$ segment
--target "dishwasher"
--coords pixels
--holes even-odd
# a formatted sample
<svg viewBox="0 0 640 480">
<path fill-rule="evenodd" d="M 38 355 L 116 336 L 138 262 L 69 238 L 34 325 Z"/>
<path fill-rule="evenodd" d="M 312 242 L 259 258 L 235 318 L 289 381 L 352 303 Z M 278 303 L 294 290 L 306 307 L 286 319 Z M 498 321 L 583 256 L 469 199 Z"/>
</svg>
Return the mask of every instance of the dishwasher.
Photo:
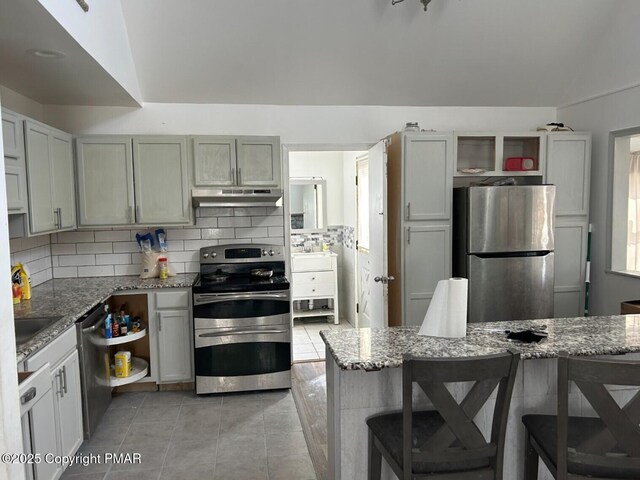
<svg viewBox="0 0 640 480">
<path fill-rule="evenodd" d="M 109 349 L 104 336 L 104 324 L 107 314 L 108 306 L 104 303 L 100 303 L 80 318 L 76 323 L 77 340 L 80 362 L 84 433 L 85 440 L 91 438 L 111 401 L 110 372 Z"/>
</svg>

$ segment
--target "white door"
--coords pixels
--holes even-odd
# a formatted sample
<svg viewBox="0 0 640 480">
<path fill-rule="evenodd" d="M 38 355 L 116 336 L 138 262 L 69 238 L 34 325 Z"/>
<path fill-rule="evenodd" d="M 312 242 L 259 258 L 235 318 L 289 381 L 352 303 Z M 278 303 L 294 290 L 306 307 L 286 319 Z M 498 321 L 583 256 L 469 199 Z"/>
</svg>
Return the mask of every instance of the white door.
<svg viewBox="0 0 640 480">
<path fill-rule="evenodd" d="M 189 325 L 189 313 L 186 309 L 179 311 L 166 311 L 158 312 L 158 346 L 161 353 L 159 369 L 159 377 L 161 382 L 172 382 L 184 380 L 190 380 L 192 376 L 191 363 L 191 356 L 192 352 L 191 343 L 191 335 Z"/>
<path fill-rule="evenodd" d="M 63 229 L 76 228 L 75 180 L 72 143 L 72 136 L 61 132 L 53 131 L 51 137 L 51 157 L 53 188 L 53 204 L 57 212 L 58 218 L 58 229 Z"/>
<path fill-rule="evenodd" d="M 371 327 L 370 314 L 370 299 L 371 275 L 369 249 L 369 165 L 368 156 L 366 155 L 356 160 L 356 266 L 357 300 L 357 327 Z"/>
<path fill-rule="evenodd" d="M 61 376 L 61 392 L 58 393 L 57 400 L 57 411 L 59 423 L 60 454 L 72 456 L 79 448 L 83 440 L 82 396 L 81 398 L 79 361 L 78 352 L 74 351 L 71 355 L 70 354 L 58 368 Z"/>
<path fill-rule="evenodd" d="M 25 123 L 26 149 L 26 160 L 28 172 L 27 176 L 29 191 L 30 232 L 34 234 L 56 230 L 57 224 L 52 203 L 52 192 L 53 188 L 50 155 L 50 132 L 48 128 L 39 124 L 28 121 Z"/>
<path fill-rule="evenodd" d="M 386 192 L 387 188 L 386 181 L 386 148 L 385 141 L 381 141 L 368 151 L 369 174 L 369 245 L 370 287 L 369 310 L 372 327 L 388 327 L 388 282 L 394 280 L 389 276 L 387 261 L 387 226 L 386 215 L 387 205 Z"/>
</svg>

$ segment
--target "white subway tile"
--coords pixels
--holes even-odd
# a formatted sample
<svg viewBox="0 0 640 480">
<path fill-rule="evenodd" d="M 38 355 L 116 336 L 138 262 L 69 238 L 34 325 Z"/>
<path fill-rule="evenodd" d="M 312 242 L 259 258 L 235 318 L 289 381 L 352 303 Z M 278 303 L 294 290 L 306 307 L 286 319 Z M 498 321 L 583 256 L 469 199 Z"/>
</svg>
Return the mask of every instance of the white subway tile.
<svg viewBox="0 0 640 480">
<path fill-rule="evenodd" d="M 41 284 L 50 279 L 51 272 L 51 268 L 35 273 L 32 273 L 30 276 L 31 285 L 36 286 Z"/>
<path fill-rule="evenodd" d="M 59 264 L 61 267 L 66 266 L 78 266 L 95 265 L 95 255 L 68 255 L 64 256 L 59 256 Z"/>
<path fill-rule="evenodd" d="M 201 237 L 200 229 L 190 228 L 185 229 L 171 229 L 167 230 L 167 242 L 170 242 L 172 240 L 185 240 L 200 239 Z"/>
<path fill-rule="evenodd" d="M 140 265 L 114 265 L 114 273 L 116 276 L 121 275 L 140 275 L 142 269 Z"/>
<path fill-rule="evenodd" d="M 270 245 L 284 246 L 284 237 L 271 237 L 269 238 L 256 238 L 252 239 L 252 243 L 263 243 L 269 245 Z"/>
<path fill-rule="evenodd" d="M 218 227 L 247 227 L 251 226 L 251 217 L 227 217 L 218 219 Z"/>
<path fill-rule="evenodd" d="M 266 210 L 266 214 L 270 216 L 284 216 L 284 211 L 283 207 L 267 207 Z"/>
<path fill-rule="evenodd" d="M 22 251 L 22 237 L 18 238 L 16 238 L 10 239 L 10 248 L 11 252 L 17 252 Z"/>
<path fill-rule="evenodd" d="M 170 251 L 180 251 L 184 250 L 184 245 L 185 241 L 181 240 L 173 240 L 171 241 L 167 241 L 167 250 Z"/>
<path fill-rule="evenodd" d="M 268 233 L 269 237 L 283 237 L 284 235 L 284 227 L 280 226 L 279 227 L 275 227 L 269 226 L 268 229 Z"/>
<path fill-rule="evenodd" d="M 53 233 L 49 235 L 50 241 L 50 243 L 58 243 L 58 235 L 57 233 Z"/>
<path fill-rule="evenodd" d="M 82 266 L 78 267 L 78 277 L 95 277 L 110 276 L 114 276 L 114 268 L 112 265 L 104 266 Z"/>
<path fill-rule="evenodd" d="M 220 245 L 228 245 L 245 244 L 249 244 L 251 243 L 249 239 L 241 238 L 237 239 L 223 239 L 220 241 Z"/>
<path fill-rule="evenodd" d="M 45 258 L 42 258 L 32 262 L 28 263 L 27 268 L 33 273 L 40 272 L 52 267 L 51 261 L 49 256 Z"/>
<path fill-rule="evenodd" d="M 235 237 L 235 233 L 233 228 L 220 228 L 216 229 L 202 229 L 202 239 L 226 239 Z"/>
<path fill-rule="evenodd" d="M 184 250 L 191 251 L 206 247 L 218 245 L 219 242 L 216 240 L 209 239 L 205 240 L 184 240 Z"/>
<path fill-rule="evenodd" d="M 96 255 L 96 265 L 114 265 L 118 264 L 120 265 L 127 264 L 131 264 L 131 254 L 127 253 L 122 253 L 120 254 L 100 254 Z"/>
<path fill-rule="evenodd" d="M 199 262 L 185 262 L 185 273 L 199 273 L 200 270 L 200 266 Z"/>
<path fill-rule="evenodd" d="M 76 248 L 76 244 L 51 244 L 51 251 L 52 255 L 71 255 L 77 253 Z"/>
<path fill-rule="evenodd" d="M 202 228 L 214 228 L 218 226 L 218 218 L 216 217 L 198 217 L 200 218 L 196 218 L 196 226 Z"/>
<path fill-rule="evenodd" d="M 262 216 L 266 215 L 266 207 L 240 207 L 238 208 L 234 208 L 234 216 Z"/>
<path fill-rule="evenodd" d="M 169 262 L 169 271 L 175 274 L 183 274 L 185 271 L 184 267 L 184 263 L 181 263 Z"/>
<path fill-rule="evenodd" d="M 263 216 L 261 217 L 251 217 L 251 226 L 282 226 L 284 225 L 282 216 Z"/>
<path fill-rule="evenodd" d="M 233 208 L 221 207 L 202 207 L 197 209 L 197 216 L 202 217 L 211 217 L 232 216 L 233 214 Z"/>
<path fill-rule="evenodd" d="M 77 231 L 75 232 L 62 232 L 58 233 L 58 243 L 73 243 L 88 242 L 86 243 L 94 242 L 94 231 Z"/>
<path fill-rule="evenodd" d="M 235 228 L 235 237 L 238 238 L 266 237 L 268 236 L 268 231 L 266 227 L 259 227 L 255 228 Z"/>
<path fill-rule="evenodd" d="M 111 230 L 109 231 L 95 231 L 95 242 L 124 242 L 132 240 L 131 230 Z M 135 238 L 135 235 L 132 237 Z"/>
<path fill-rule="evenodd" d="M 133 242 L 129 241 L 130 242 L 113 242 L 113 253 L 132 253 L 139 252 L 140 248 L 136 241 Z"/>
<path fill-rule="evenodd" d="M 131 263 L 139 265 L 142 264 L 142 254 L 140 253 L 132 253 L 131 256 Z"/>
<path fill-rule="evenodd" d="M 182 252 L 168 252 L 167 257 L 170 263 L 173 262 L 190 262 L 199 261 L 199 251 L 186 251 Z"/>
<path fill-rule="evenodd" d="M 54 267 L 53 270 L 53 278 L 76 278 L 78 275 L 77 267 Z"/>
<path fill-rule="evenodd" d="M 58 259 L 58 257 L 56 256 L 52 256 L 51 259 L 53 268 L 59 266 Z"/>
<path fill-rule="evenodd" d="M 113 251 L 112 243 L 106 243 L 103 242 L 99 243 L 80 243 L 76 244 L 77 254 L 87 254 L 89 253 L 100 254 L 112 253 Z"/>
</svg>

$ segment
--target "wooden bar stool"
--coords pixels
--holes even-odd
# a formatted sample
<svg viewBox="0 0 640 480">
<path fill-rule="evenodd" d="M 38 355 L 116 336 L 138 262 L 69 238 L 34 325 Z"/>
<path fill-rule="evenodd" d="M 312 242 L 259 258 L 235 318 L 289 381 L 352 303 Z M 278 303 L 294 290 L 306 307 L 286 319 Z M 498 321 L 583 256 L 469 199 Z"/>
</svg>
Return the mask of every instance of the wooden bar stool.
<svg viewBox="0 0 640 480">
<path fill-rule="evenodd" d="M 382 456 L 387 461 L 399 479 L 406 480 L 417 478 L 463 480 L 492 480 L 503 479 L 503 458 L 508 412 L 520 355 L 513 350 L 502 354 L 464 358 L 420 358 L 405 356 L 403 363 L 403 412 L 378 415 L 366 419 L 369 430 L 369 480 L 380 479 Z M 499 385 L 492 421 L 491 438 L 488 443 L 473 419 Z M 414 411 L 412 403 L 413 383 L 418 383 L 432 403 L 436 410 Z M 475 382 L 463 401 L 459 405 L 444 384 L 458 382 Z"/>
<path fill-rule="evenodd" d="M 591 479 L 640 479 L 640 391 L 621 409 L 604 385 L 640 386 L 640 361 L 607 360 L 584 357 L 571 357 L 565 352 L 560 352 L 558 360 L 558 405 L 557 416 L 545 415 L 524 415 L 522 420 L 526 428 L 525 463 L 525 480 L 536 480 L 538 472 L 538 458 L 542 459 L 557 480 Z M 598 417 L 570 417 L 568 413 L 569 381 L 574 382 L 594 409 Z"/>
</svg>

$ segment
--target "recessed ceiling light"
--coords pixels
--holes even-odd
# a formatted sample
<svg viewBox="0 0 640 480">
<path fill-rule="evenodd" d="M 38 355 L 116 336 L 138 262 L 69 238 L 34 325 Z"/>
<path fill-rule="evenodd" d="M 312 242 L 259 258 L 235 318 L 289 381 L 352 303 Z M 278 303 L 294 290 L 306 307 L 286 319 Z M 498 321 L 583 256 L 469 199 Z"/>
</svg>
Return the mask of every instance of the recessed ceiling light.
<svg viewBox="0 0 640 480">
<path fill-rule="evenodd" d="M 54 50 L 42 49 L 31 49 L 26 52 L 39 58 L 54 59 L 59 59 L 65 57 L 65 53 Z"/>
</svg>

